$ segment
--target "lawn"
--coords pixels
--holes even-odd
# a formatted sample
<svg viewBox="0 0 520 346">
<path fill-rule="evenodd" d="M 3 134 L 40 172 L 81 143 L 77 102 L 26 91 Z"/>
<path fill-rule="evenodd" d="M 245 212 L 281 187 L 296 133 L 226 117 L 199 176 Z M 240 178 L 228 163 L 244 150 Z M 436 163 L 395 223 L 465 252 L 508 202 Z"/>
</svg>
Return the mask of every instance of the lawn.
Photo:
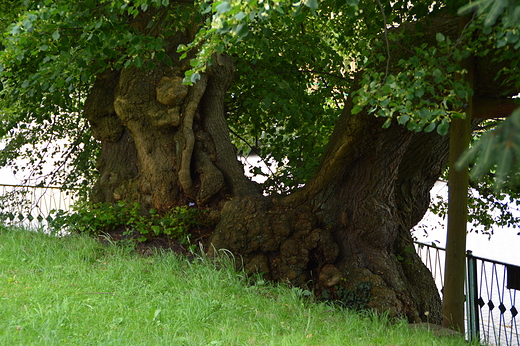
<svg viewBox="0 0 520 346">
<path fill-rule="evenodd" d="M 259 278 L 252 278 L 234 270 L 233 258 L 224 252 L 217 262 L 200 255 L 192 259 L 166 251 L 160 251 L 151 256 L 142 256 L 135 253 L 131 246 L 118 244 L 104 245 L 92 238 L 78 235 L 59 237 L 31 231 L 0 227 L 0 345 L 277 345 L 468 345 L 461 337 L 436 338 L 428 331 L 411 330 L 405 322 L 389 323 L 387 319 L 370 313 L 359 314 L 314 301 L 301 289 L 267 283 Z"/>
</svg>

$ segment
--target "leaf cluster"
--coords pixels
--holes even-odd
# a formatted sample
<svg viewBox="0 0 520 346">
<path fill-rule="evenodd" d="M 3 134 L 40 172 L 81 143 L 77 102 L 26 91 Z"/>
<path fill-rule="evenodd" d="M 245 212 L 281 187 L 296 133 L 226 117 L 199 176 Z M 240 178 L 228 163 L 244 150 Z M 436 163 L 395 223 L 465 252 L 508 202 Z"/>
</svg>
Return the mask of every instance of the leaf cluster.
<svg viewBox="0 0 520 346">
<path fill-rule="evenodd" d="M 54 216 L 49 224 L 50 229 L 58 232 L 64 230 L 83 233 L 91 233 L 95 234 L 106 233 L 123 226 L 125 230 L 122 234 L 129 235 L 133 235 L 137 234 L 137 240 L 142 242 L 153 236 L 158 236 L 165 235 L 178 239 L 183 243 L 187 242 L 190 236 L 190 228 L 197 224 L 200 224 L 200 213 L 197 209 L 186 206 L 175 207 L 163 215 L 159 214 L 157 210 L 152 209 L 144 215 L 138 202 L 131 204 L 121 201 L 115 204 L 104 203 L 84 206 L 76 206 L 74 211 L 70 212 L 66 211 L 56 211 Z"/>
<path fill-rule="evenodd" d="M 477 180 L 480 180 L 491 171 L 495 182 L 494 186 L 495 192 L 503 189 L 505 185 L 516 186 L 520 185 L 520 177 L 518 172 L 520 172 L 520 108 L 517 108 L 508 119 L 497 126 L 497 128 L 483 135 L 478 141 L 474 143 L 473 147 L 463 155 L 457 164 L 457 167 L 462 167 L 470 162 L 475 162 L 471 172 L 472 177 Z"/>
<path fill-rule="evenodd" d="M 341 111 L 348 90 L 352 82 L 346 67 L 343 53 L 338 44 L 339 35 L 333 34 L 326 35 L 324 30 L 333 20 L 302 15 L 294 17 L 276 13 L 271 16 L 270 22 L 250 30 L 249 34 L 240 42 L 240 48 L 233 51 L 237 69 L 235 82 L 232 87 L 228 101 L 228 122 L 235 136 L 235 143 L 241 152 L 246 156 L 254 146 L 266 160 L 280 163 L 275 172 L 271 172 L 267 188 L 279 191 L 287 191 L 308 180 L 317 166 L 319 157 Z"/>
<path fill-rule="evenodd" d="M 474 163 L 471 172 L 473 179 L 478 180 L 481 184 L 492 183 L 494 192 L 497 193 L 501 190 L 516 194 L 515 190 L 520 184 L 518 173 L 520 167 L 518 161 L 520 153 L 520 106 L 501 124 L 496 129 L 483 134 L 461 158 L 457 164 L 458 168 Z M 520 74 L 518 70 L 520 63 L 520 3 L 510 0 L 479 0 L 471 3 L 459 9 L 459 14 L 466 14 L 475 11 L 483 20 L 483 33 L 491 38 L 496 47 L 503 49 L 503 53 L 496 57 L 496 62 L 510 61 L 509 65 L 497 78 L 505 78 L 504 82 L 514 85 L 517 91 L 520 90 Z"/>
<path fill-rule="evenodd" d="M 402 59 L 398 60 L 399 72 L 388 74 L 374 70 L 364 73 L 362 88 L 356 92 L 354 114 L 368 107 L 368 112 L 387 119 L 383 126 L 388 128 L 396 118 L 398 124 L 406 126 L 410 131 L 421 131 L 430 132 L 436 129 L 439 134 L 443 135 L 447 134 L 451 119 L 465 117 L 463 110 L 473 90 L 459 76 L 467 72 L 460 67 L 460 60 L 470 55 L 469 47 L 455 48 L 450 39 L 439 32 L 437 38 L 437 46 L 429 46 L 425 43 L 418 47 L 413 47 L 414 53 L 409 59 Z M 383 60 L 383 55 L 379 55 L 379 59 Z"/>
<path fill-rule="evenodd" d="M 6 11 L 1 17 L 3 34 L 0 38 L 3 49 L 0 53 L 0 139 L 4 139 L 5 147 L 0 154 L 0 165 L 12 165 L 15 171 L 25 167 L 36 167 L 29 177 L 40 176 L 45 173 L 40 170 L 44 162 L 55 161 L 55 167 L 46 178 L 45 185 L 58 183 L 67 187 L 90 186 L 93 181 L 98 148 L 82 115 L 83 103 L 90 87 L 97 74 L 105 69 L 119 69 L 131 66 L 152 68 L 156 63 L 173 63 L 166 53 L 168 37 L 174 34 L 183 14 L 181 9 L 190 4 L 171 5 L 168 1 L 138 1 L 131 3 L 122 0 L 109 2 L 92 0 L 79 2 L 60 0 L 47 0 L 31 3 L 26 6 L 19 2 L 13 1 L 14 8 L 25 9 L 19 13 Z M 160 34 L 156 31 L 159 24 L 164 29 Z M 67 165 L 76 169 L 63 170 Z M 17 162 L 28 163 L 18 167 Z M 63 146 L 56 143 L 70 143 Z"/>
</svg>

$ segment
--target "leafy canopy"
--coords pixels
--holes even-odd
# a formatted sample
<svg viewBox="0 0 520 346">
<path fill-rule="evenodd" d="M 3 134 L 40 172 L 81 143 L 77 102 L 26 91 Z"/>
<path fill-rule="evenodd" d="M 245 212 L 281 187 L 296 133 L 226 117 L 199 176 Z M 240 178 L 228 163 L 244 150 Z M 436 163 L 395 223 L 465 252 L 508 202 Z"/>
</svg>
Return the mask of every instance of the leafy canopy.
<svg viewBox="0 0 520 346">
<path fill-rule="evenodd" d="M 4 138 L 5 149 L 0 155 L 0 165 L 14 165 L 24 158 L 36 168 L 54 157 L 56 169 L 46 180 L 71 187 L 79 184 L 88 187 L 95 179 L 95 158 L 99 150 L 81 113 L 85 97 L 96 76 L 104 70 L 131 67 L 153 69 L 160 64 L 173 65 L 179 58 L 189 63 L 185 73 L 185 83 L 195 83 L 211 62 L 213 54 L 226 52 L 234 57 L 238 74 L 227 101 L 230 127 L 236 144 L 245 155 L 254 146 L 259 148 L 263 157 L 274 160 L 281 165 L 271 176 L 265 189 L 290 190 L 310 177 L 347 97 L 355 101 L 353 112 L 365 111 L 387 119 L 384 126 L 404 125 L 411 131 L 447 133 L 451 119 L 465 116 L 464 104 L 473 91 L 459 76 L 465 73 L 460 64 L 461 60 L 471 54 L 486 57 L 491 49 L 500 51 L 494 58 L 497 62 L 507 62 L 500 77 L 510 84 L 520 86 L 520 77 L 518 73 L 520 6 L 514 0 L 445 1 L 415 1 L 305 0 L 301 1 L 239 0 L 204 1 L 180 0 L 90 0 L 82 1 L 60 0 L 28 1 L 14 0 L 1 3 L 0 25 L 2 30 L 0 60 L 0 138 Z M 520 112 L 516 111 L 503 127 L 481 140 L 468 155 L 468 160 L 480 151 L 484 153 L 474 170 L 482 178 L 488 170 L 497 171 L 498 182 L 515 181 L 520 144 L 517 127 Z M 450 37 L 438 33 L 434 42 L 410 46 L 404 55 L 395 50 L 396 42 L 413 42 L 414 36 L 402 27 L 413 25 L 416 34 L 421 35 L 429 18 L 456 12 L 471 16 L 471 21 L 460 37 Z M 66 164 L 74 169 L 62 170 Z M 356 86 L 354 76 L 361 81 Z"/>
</svg>

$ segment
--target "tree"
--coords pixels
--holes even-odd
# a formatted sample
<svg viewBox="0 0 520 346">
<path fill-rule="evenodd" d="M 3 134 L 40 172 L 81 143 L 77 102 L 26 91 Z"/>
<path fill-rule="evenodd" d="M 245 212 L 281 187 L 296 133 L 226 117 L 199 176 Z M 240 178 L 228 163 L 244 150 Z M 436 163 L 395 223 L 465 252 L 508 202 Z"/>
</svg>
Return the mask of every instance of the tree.
<svg viewBox="0 0 520 346">
<path fill-rule="evenodd" d="M 37 163 L 48 155 L 29 146 L 68 137 L 72 143 L 62 158 L 78 168 L 64 175 L 52 175 L 67 187 L 79 181 L 89 188 L 91 203 L 137 202 L 143 215 L 150 212 L 163 214 L 176 207 L 191 205 L 205 212 L 214 227 L 207 246 L 209 252 L 224 248 L 241 257 L 247 271 L 264 273 L 267 278 L 303 286 L 312 284 L 316 291 L 339 296 L 348 289 L 354 290 L 360 282 L 371 283 L 369 307 L 417 321 L 441 322 L 441 303 L 433 279 L 414 251 L 410 229 L 422 218 L 429 204 L 429 191 L 446 166 L 449 139 L 446 135 L 451 119 L 464 116 L 464 103 L 470 94 L 480 98 L 509 98 L 518 93 L 518 31 L 501 21 L 485 27 L 488 10 L 477 11 L 459 36 L 457 9 L 467 2 L 387 1 L 361 2 L 356 0 L 287 2 L 253 1 L 194 2 L 190 0 L 86 1 L 48 0 L 27 5 L 27 11 L 5 30 L 1 60 L 2 137 L 11 138 L 1 156 L 4 164 L 12 163 L 29 144 L 28 157 Z M 282 165 L 263 187 L 246 177 L 236 155 L 253 146 Z M 475 67 L 477 82 L 473 89 L 457 76 L 465 73 L 459 61 L 471 54 L 478 57 Z"/>
</svg>

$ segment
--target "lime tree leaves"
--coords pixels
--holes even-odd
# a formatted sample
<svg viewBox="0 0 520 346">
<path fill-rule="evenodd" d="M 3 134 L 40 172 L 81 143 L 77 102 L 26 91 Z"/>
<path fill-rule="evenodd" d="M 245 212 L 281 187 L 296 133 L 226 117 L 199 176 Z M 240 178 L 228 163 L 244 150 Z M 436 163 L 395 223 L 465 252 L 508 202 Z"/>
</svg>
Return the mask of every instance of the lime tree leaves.
<svg viewBox="0 0 520 346">
<path fill-rule="evenodd" d="M 237 148 L 246 155 L 251 149 L 248 144 L 257 146 L 262 157 L 271 162 L 279 162 L 278 166 L 263 173 L 271 178 L 263 184 L 263 188 L 286 192 L 309 180 L 315 170 L 335 122 L 339 116 L 346 94 L 353 81 L 345 76 L 345 41 L 332 29 L 338 27 L 338 32 L 342 34 L 343 18 L 324 19 L 325 6 L 320 3 L 319 10 L 323 17 L 319 19 L 311 15 L 304 15 L 297 17 L 276 12 L 271 14 L 264 27 L 260 25 L 251 26 L 248 36 L 241 41 L 233 54 L 237 70 L 235 80 L 230 92 L 230 111 L 228 120 Z M 338 45 L 339 40 L 344 46 Z"/>
<path fill-rule="evenodd" d="M 471 174 L 472 178 L 479 181 L 483 184 L 490 181 L 494 191 L 504 190 L 517 194 L 517 188 L 520 184 L 520 105 L 513 113 L 495 129 L 483 134 L 461 158 L 457 164 L 458 169 L 468 163 L 472 165 Z M 517 88 L 520 84 L 520 74 L 517 69 L 520 64 L 520 4 L 513 0 L 478 0 L 470 3 L 459 9 L 459 14 L 469 14 L 475 11 L 483 20 L 483 33 L 490 36 L 498 48 L 506 48 L 496 60 L 500 62 L 507 59 L 511 60 L 509 71 L 512 72 L 510 79 L 514 80 Z"/>
<path fill-rule="evenodd" d="M 122 0 L 109 2 L 90 0 L 82 1 L 48 0 L 38 2 L 14 1 L 12 5 L 21 10 L 4 11 L 0 14 L 2 35 L 0 41 L 0 138 L 6 138 L 5 144 L 9 150 L 3 150 L 0 156 L 0 164 L 11 163 L 22 159 L 37 166 L 54 157 L 57 171 L 64 165 L 64 159 L 82 169 L 63 174 L 62 179 L 77 185 L 83 182 L 80 171 L 87 177 L 95 172 L 94 164 L 97 148 L 81 114 L 85 96 L 97 74 L 106 69 L 119 69 L 132 66 L 151 69 L 158 62 L 172 62 L 165 52 L 167 37 L 175 32 L 180 22 L 180 11 L 166 1 L 147 0 L 130 2 Z M 54 147 L 51 143 L 72 142 L 69 147 Z M 156 28 L 160 26 L 166 30 L 158 36 Z M 38 149 L 42 144 L 46 151 Z M 183 8 L 189 5 L 178 5 Z"/>
<path fill-rule="evenodd" d="M 473 147 L 464 154 L 456 165 L 458 169 L 469 163 L 475 162 L 471 170 L 471 174 L 474 179 L 481 180 L 490 174 L 493 179 L 495 191 L 502 190 L 506 185 L 513 186 L 520 186 L 520 106 L 512 114 L 508 119 L 504 121 L 495 129 L 483 135 L 479 140 L 474 143 Z"/>
<path fill-rule="evenodd" d="M 469 46 L 459 46 L 448 37 L 441 33 L 436 33 L 436 45 L 429 45 L 425 43 L 420 46 L 413 47 L 414 54 L 407 58 L 400 58 L 397 63 L 398 71 L 389 74 L 376 68 L 369 67 L 363 77 L 362 87 L 354 95 L 355 105 L 352 112 L 356 113 L 364 109 L 376 116 L 387 118 L 383 126 L 388 127 L 393 123 L 406 126 L 410 131 L 418 132 L 422 131 L 429 132 L 435 131 L 442 135 L 447 135 L 451 119 L 464 117 L 469 97 L 473 93 L 469 84 L 459 77 L 468 72 L 459 67 L 461 59 L 469 56 L 471 52 Z M 381 53 L 378 58 L 380 62 L 386 59 L 386 53 Z"/>
<path fill-rule="evenodd" d="M 192 43 L 186 45 L 180 44 L 177 51 L 181 53 L 181 58 L 186 58 L 191 51 L 197 51 L 191 63 L 192 69 L 186 72 L 185 83 L 191 83 L 198 78 L 198 74 L 204 72 L 209 62 L 211 64 L 213 54 L 226 52 L 232 54 L 240 49 L 240 43 L 249 36 L 252 29 L 260 26 L 268 28 L 273 17 L 281 15 L 286 18 L 287 25 L 296 18 L 301 22 L 307 15 L 318 16 L 318 9 L 322 7 L 330 7 L 332 2 L 327 2 L 326 6 L 318 0 L 309 0 L 293 1 L 283 0 L 279 1 L 239 0 L 224 0 L 220 1 L 204 1 L 200 3 L 200 11 L 206 18 Z M 359 0 L 350 0 L 345 2 L 341 1 L 344 5 L 357 10 Z"/>
<path fill-rule="evenodd" d="M 387 28 L 392 46 L 401 38 L 392 38 L 398 30 L 391 29 L 383 24 L 399 26 L 406 22 L 419 22 L 439 10 L 439 2 L 401 0 L 361 3 L 357 0 L 314 0 L 286 1 L 257 0 L 177 1 L 172 0 L 98 1 L 47 0 L 36 2 L 13 1 L 24 10 L 0 13 L 1 23 L 13 23 L 3 29 L 0 56 L 2 134 L 6 136 L 20 124 L 81 124 L 80 112 L 86 92 L 97 74 L 106 69 L 138 68 L 151 69 L 157 64 L 173 65 L 172 57 L 186 60 L 185 83 L 196 83 L 216 53 L 229 53 L 236 61 L 238 75 L 230 102 L 230 119 L 234 119 L 237 129 L 249 129 L 251 138 L 264 135 L 263 142 L 269 144 L 278 161 L 293 154 L 283 155 L 283 147 L 295 154 L 299 151 L 295 144 L 288 144 L 291 138 L 306 139 L 316 148 L 324 144 L 346 96 L 355 100 L 354 113 L 362 110 L 387 119 L 384 125 L 399 124 L 412 130 L 447 134 L 451 119 L 464 116 L 465 105 L 472 92 L 467 84 L 453 76 L 466 73 L 459 65 L 461 59 L 481 48 L 481 54 L 485 54 L 487 47 L 468 46 L 464 38 L 459 42 L 442 33 L 434 33 L 428 45 L 405 47 L 411 51 L 408 55 L 387 54 L 384 37 Z M 486 33 L 492 33 L 495 47 L 502 48 L 503 57 L 517 62 L 508 66 L 507 75 L 514 75 L 519 65 L 517 56 L 520 44 L 518 3 L 511 0 L 477 0 L 462 8 L 460 13 L 469 14 L 476 9 L 481 32 L 473 31 L 474 36 L 489 41 Z M 357 93 L 351 91 L 354 74 L 365 71 Z M 168 47 L 169 37 L 181 33 L 186 37 Z M 384 67 L 389 58 L 393 68 L 386 72 Z M 307 160 L 302 156 L 293 160 L 299 164 Z"/>
<path fill-rule="evenodd" d="M 152 1 L 139 1 L 130 6 L 124 1 L 116 1 L 100 5 L 95 1 L 87 1 L 79 3 L 64 1 L 47 1 L 45 5 L 41 5 L 27 12 L 11 25 L 4 39 L 6 48 L 0 59 L 4 66 L 10 66 L 10 70 L 16 70 L 17 75 L 25 74 L 24 88 L 42 85 L 42 90 L 27 89 L 28 94 L 37 94 L 66 86 L 69 93 L 82 84 L 91 82 L 96 73 L 107 68 L 119 68 L 132 66 L 153 68 L 152 60 L 156 59 L 160 61 L 168 58 L 164 53 L 165 39 L 151 34 L 151 29 L 159 19 L 160 9 L 155 9 L 158 15 L 136 19 L 140 11 L 153 5 L 162 6 L 162 2 Z M 133 23 L 147 23 L 141 28 L 133 28 Z M 48 83 L 40 83 L 43 79 Z M 68 73 L 63 72 L 74 69 Z"/>
</svg>

